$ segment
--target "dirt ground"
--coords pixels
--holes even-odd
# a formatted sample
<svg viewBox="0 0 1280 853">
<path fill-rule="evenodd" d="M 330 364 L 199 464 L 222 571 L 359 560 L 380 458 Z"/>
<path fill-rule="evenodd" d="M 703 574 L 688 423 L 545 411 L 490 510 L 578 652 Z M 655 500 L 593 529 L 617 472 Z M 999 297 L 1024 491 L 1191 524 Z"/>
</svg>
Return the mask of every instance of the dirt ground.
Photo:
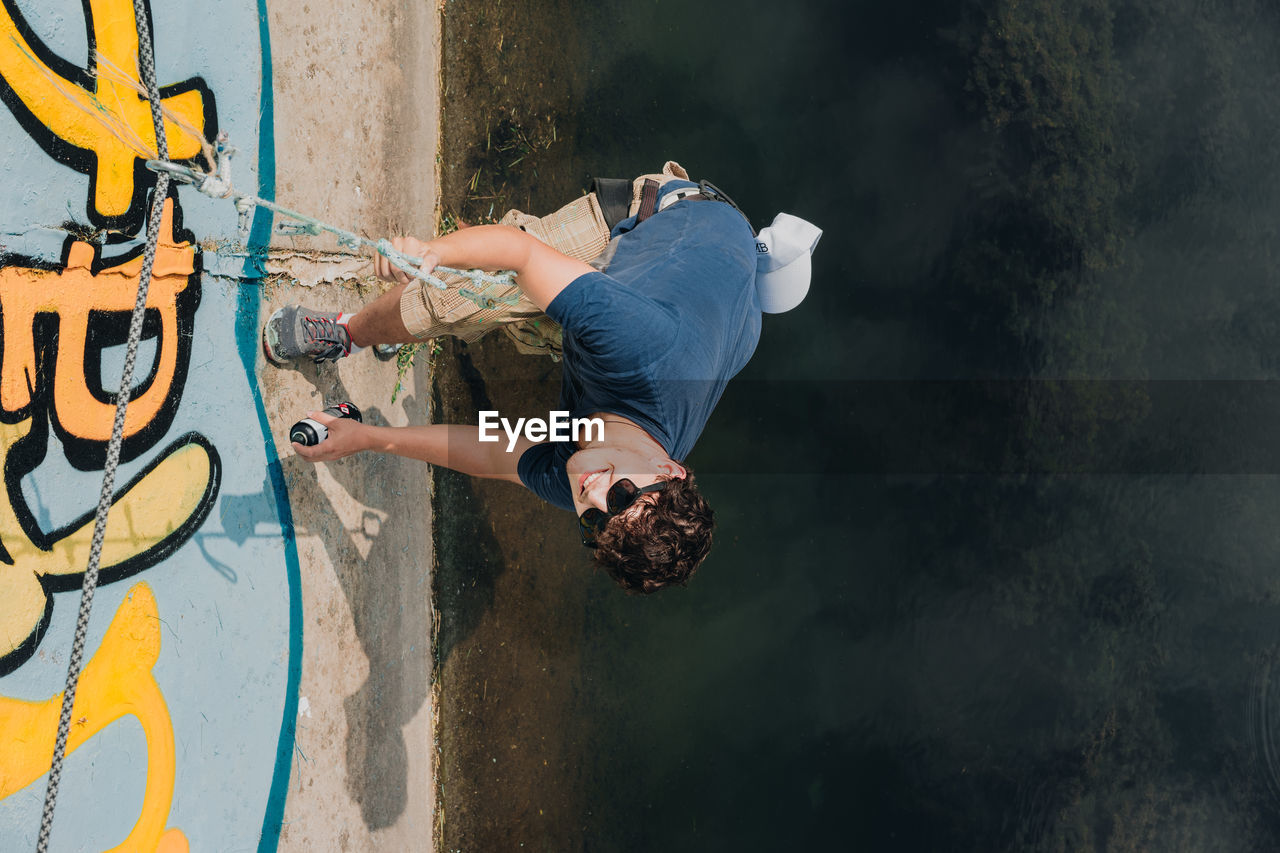
<svg viewBox="0 0 1280 853">
<path fill-rule="evenodd" d="M 442 82 L 443 135 L 441 173 L 442 207 L 472 222 L 499 217 L 511 206 L 538 216 L 551 211 L 587 190 L 590 182 L 590 155 L 578 150 L 580 105 L 589 93 L 594 17 L 601 13 L 591 3 L 551 0 L 534 4 L 475 0 L 450 0 L 444 6 Z"/>
<path fill-rule="evenodd" d="M 436 468 L 434 488 L 436 605 L 439 613 L 435 674 L 440 716 L 437 850 L 581 849 L 579 826 L 587 819 L 585 783 L 579 760 L 590 739 L 590 722 L 579 663 L 587 601 L 609 583 L 594 570 L 577 538 L 575 519 L 512 484 L 477 480 Z M 455 0 L 444 7 L 442 209 L 473 223 L 501 216 L 509 206 L 543 215 L 584 192 L 590 181 L 575 145 L 574 104 L 582 91 L 574 45 L 584 32 L 574 6 L 564 2 L 525 4 Z M 500 330 L 471 345 L 443 338 L 433 363 L 435 422 L 476 423 L 478 409 L 533 416 L 556 406 L 561 370 L 548 358 L 519 355 Z"/>
</svg>

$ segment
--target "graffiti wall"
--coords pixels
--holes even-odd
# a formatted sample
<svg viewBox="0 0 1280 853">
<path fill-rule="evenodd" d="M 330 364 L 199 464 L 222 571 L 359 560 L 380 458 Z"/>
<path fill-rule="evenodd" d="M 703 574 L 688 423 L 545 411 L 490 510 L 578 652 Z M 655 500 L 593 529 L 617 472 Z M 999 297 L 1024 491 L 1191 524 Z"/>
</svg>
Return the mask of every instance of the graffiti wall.
<svg viewBox="0 0 1280 853">
<path fill-rule="evenodd" d="M 274 849 L 290 765 L 299 652 L 296 561 L 289 513 L 253 372 L 257 346 L 258 297 L 251 260 L 270 223 L 242 234 L 233 205 L 180 187 L 166 201 L 118 475 L 52 836 L 54 849 L 144 851 Z M 156 144 L 148 105 L 139 95 L 138 27 L 132 0 L 0 0 L 0 457 L 0 850 L 34 849 L 120 375 L 154 182 L 143 161 Z M 148 8 L 171 157 L 201 163 L 208 140 L 225 130 L 236 147 L 236 185 L 263 195 L 271 194 L 271 104 L 266 41 L 257 0 L 171 0 Z"/>
</svg>

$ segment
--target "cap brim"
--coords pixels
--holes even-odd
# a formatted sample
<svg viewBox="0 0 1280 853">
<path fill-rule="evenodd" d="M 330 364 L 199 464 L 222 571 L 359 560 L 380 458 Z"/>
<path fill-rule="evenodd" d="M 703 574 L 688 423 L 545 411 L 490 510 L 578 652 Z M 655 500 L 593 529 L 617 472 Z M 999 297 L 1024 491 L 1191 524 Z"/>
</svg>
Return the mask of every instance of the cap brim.
<svg viewBox="0 0 1280 853">
<path fill-rule="evenodd" d="M 786 312 L 796 307 L 806 297 L 811 281 L 811 257 L 807 252 L 803 252 L 790 263 L 782 268 L 758 274 L 757 279 L 757 291 L 761 309 L 764 313 L 777 314 Z"/>
</svg>

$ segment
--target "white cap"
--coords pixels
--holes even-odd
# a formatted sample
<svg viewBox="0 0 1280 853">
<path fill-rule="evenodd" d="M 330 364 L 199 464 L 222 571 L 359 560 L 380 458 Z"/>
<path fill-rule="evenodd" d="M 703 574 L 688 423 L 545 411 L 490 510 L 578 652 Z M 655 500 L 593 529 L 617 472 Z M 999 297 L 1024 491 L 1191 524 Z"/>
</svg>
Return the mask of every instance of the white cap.
<svg viewBox="0 0 1280 853">
<path fill-rule="evenodd" d="M 811 255 L 822 234 L 822 230 L 801 218 L 785 213 L 779 213 L 770 226 L 760 231 L 756 239 L 757 257 L 756 285 L 762 312 L 775 314 L 789 311 L 800 303 L 808 292 L 811 276 Z"/>
</svg>

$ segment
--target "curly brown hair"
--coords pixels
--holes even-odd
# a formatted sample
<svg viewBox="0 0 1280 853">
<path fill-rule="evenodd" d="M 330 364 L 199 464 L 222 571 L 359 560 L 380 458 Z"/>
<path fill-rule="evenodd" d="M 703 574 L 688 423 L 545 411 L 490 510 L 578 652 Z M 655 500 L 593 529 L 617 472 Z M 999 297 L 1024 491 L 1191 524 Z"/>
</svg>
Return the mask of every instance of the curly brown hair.
<svg viewBox="0 0 1280 853">
<path fill-rule="evenodd" d="M 692 470 L 686 467 L 686 476 L 682 478 L 662 477 L 670 484 L 649 500 L 640 500 L 636 509 L 610 519 L 596 537 L 597 546 L 593 554 L 595 560 L 627 593 L 648 594 L 673 584 L 685 585 L 693 573 L 710 551 L 715 514 L 696 487 Z"/>
</svg>

